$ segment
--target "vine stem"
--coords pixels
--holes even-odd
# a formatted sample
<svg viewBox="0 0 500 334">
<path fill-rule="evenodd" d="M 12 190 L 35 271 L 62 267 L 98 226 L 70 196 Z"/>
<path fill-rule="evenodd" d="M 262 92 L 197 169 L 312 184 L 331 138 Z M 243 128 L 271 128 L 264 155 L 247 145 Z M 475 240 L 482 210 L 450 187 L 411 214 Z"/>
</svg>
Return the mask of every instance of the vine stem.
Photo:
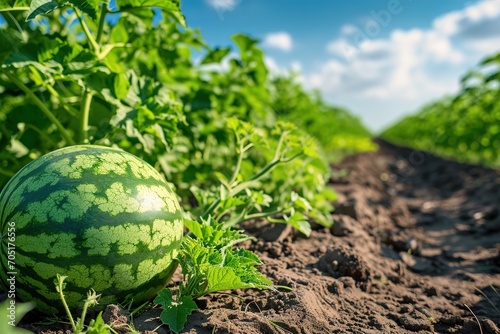
<svg viewBox="0 0 500 334">
<path fill-rule="evenodd" d="M 105 19 L 106 15 L 108 12 L 107 4 L 105 3 L 103 3 L 101 8 L 101 12 L 99 21 L 97 35 L 95 40 L 98 46 L 99 45 L 100 46 L 103 34 Z"/>
<path fill-rule="evenodd" d="M 85 88 L 82 98 L 80 114 L 80 131 L 78 141 L 80 143 L 86 143 L 88 140 L 87 136 L 88 134 L 90 108 L 93 96 L 93 93 L 89 90 Z"/>
<path fill-rule="evenodd" d="M 78 9 L 76 7 L 74 10 L 76 15 L 85 34 L 95 53 L 99 55 L 99 46 L 89 30 L 87 25 L 83 19 Z"/>
<path fill-rule="evenodd" d="M 272 211 L 264 212 L 247 215 L 244 216 L 244 220 L 249 220 L 254 219 L 265 218 L 270 216 L 279 214 L 283 212 L 283 210 L 274 210 Z"/>
<path fill-rule="evenodd" d="M 236 180 L 239 172 L 240 172 L 242 162 L 244 153 L 243 148 L 243 144 L 239 137 L 238 133 L 236 131 L 236 140 L 239 145 L 238 151 L 239 155 L 238 153 L 237 163 L 232 177 L 229 183 L 230 186 L 232 186 Z"/>
<path fill-rule="evenodd" d="M 8 70 L 0 69 L 0 71 L 6 75 L 9 79 L 13 83 L 26 93 L 41 110 L 57 128 L 60 131 L 61 135 L 68 144 L 73 145 L 75 144 L 73 140 L 69 134 L 64 127 L 54 115 L 36 95 L 18 78 L 12 74 Z"/>
<path fill-rule="evenodd" d="M 90 89 L 85 88 L 83 92 L 82 97 L 80 108 L 80 125 L 78 141 L 80 143 L 84 143 L 88 142 L 88 135 L 89 121 L 90 109 L 94 93 Z M 101 48 L 100 42 L 101 43 L 104 27 L 105 22 L 105 18 L 108 12 L 107 7 L 104 3 L 101 7 L 101 10 L 96 38 L 93 37 L 86 24 L 77 9 L 75 9 L 75 13 L 76 13 L 80 23 L 92 47 L 97 58 L 100 58 Z"/>
<path fill-rule="evenodd" d="M 76 332 L 77 330 L 76 324 L 72 316 L 68 306 L 66 302 L 65 297 L 63 291 L 63 283 L 66 277 L 67 276 L 61 276 L 58 273 L 57 276 L 58 289 L 59 295 L 64 307 L 70 321 L 73 331 Z"/>
<path fill-rule="evenodd" d="M 29 7 L 14 7 L 12 8 L 4 8 L 0 9 L 0 13 L 2 12 L 19 11 L 27 11 L 31 8 Z"/>
</svg>

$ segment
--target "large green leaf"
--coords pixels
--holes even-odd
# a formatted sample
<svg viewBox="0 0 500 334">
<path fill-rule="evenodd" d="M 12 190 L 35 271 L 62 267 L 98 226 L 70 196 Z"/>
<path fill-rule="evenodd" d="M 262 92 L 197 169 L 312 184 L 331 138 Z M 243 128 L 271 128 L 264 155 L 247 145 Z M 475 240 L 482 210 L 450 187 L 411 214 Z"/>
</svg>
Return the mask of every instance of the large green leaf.
<svg viewBox="0 0 500 334">
<path fill-rule="evenodd" d="M 242 282 L 241 278 L 236 275 L 233 268 L 229 267 L 220 267 L 212 266 L 208 268 L 207 275 L 208 284 L 210 292 L 214 292 L 227 290 L 249 288 L 250 284 Z"/>
<path fill-rule="evenodd" d="M 123 0 L 118 3 L 119 8 L 123 11 L 127 10 L 128 11 L 132 9 L 151 8 L 159 8 L 165 11 L 176 19 L 178 22 L 184 26 L 186 26 L 185 19 L 181 11 L 180 6 L 180 0 Z"/>
<path fill-rule="evenodd" d="M 41 14 L 47 14 L 53 11 L 57 8 L 62 7 L 67 5 L 71 5 L 77 8 L 88 15 L 95 20 L 97 16 L 97 9 L 100 2 L 99 0 L 33 0 L 31 3 L 30 8 L 28 12 L 27 20 L 32 20 L 37 16 Z"/>
<path fill-rule="evenodd" d="M 163 306 L 163 310 L 160 316 L 161 321 L 169 326 L 171 330 L 176 333 L 180 332 L 183 328 L 187 320 L 188 315 L 198 308 L 196 304 L 190 296 L 186 296 L 182 297 L 178 300 L 174 300 L 171 290 L 166 288 L 159 292 L 157 297 L 155 298 L 154 302 Z"/>
</svg>

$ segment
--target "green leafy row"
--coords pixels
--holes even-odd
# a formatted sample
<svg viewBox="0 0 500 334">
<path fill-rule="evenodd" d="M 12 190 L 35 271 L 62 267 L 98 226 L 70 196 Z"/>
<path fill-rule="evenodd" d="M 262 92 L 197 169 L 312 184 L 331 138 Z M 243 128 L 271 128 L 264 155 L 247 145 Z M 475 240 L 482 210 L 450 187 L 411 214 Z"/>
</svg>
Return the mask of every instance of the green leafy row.
<svg viewBox="0 0 500 334">
<path fill-rule="evenodd" d="M 270 87 L 272 99 L 272 107 L 278 118 L 292 122 L 304 131 L 314 136 L 323 150 L 328 159 L 332 161 L 339 161 L 347 155 L 362 151 L 371 151 L 376 149 L 376 145 L 372 141 L 372 135 L 364 126 L 358 118 L 344 109 L 328 105 L 322 98 L 319 92 L 310 93 L 305 91 L 296 78 L 292 74 L 272 78 Z"/>
<path fill-rule="evenodd" d="M 463 77 L 461 90 L 454 96 L 443 98 L 424 107 L 417 113 L 404 118 L 383 132 L 381 136 L 390 141 L 415 148 L 433 152 L 439 155 L 473 163 L 479 163 L 495 167 L 500 166 L 500 103 L 500 52 L 483 60 L 478 67 Z"/>
<path fill-rule="evenodd" d="M 122 8 L 112 9 L 102 6 L 98 23 L 79 13 L 78 7 L 56 7 L 49 16 L 39 16 L 30 23 L 26 22 L 22 12 L 11 12 L 4 16 L 7 23 L 0 31 L 0 35 L 11 43 L 2 56 L 3 64 L 0 70 L 0 85 L 4 91 L 0 100 L 0 116 L 3 120 L 0 142 L 1 182 L 5 183 L 17 170 L 33 159 L 57 148 L 76 143 L 89 143 L 120 147 L 142 158 L 161 170 L 176 187 L 186 209 L 198 208 L 201 213 L 207 209 L 199 200 L 197 189 L 215 190 L 223 178 L 243 179 L 258 172 L 272 160 L 281 137 L 276 127 L 276 118 L 268 88 L 267 70 L 263 61 L 263 53 L 257 46 L 257 41 L 245 35 L 236 35 L 232 38 L 239 51 L 239 58 L 227 60 L 230 48 L 212 49 L 206 46 L 198 32 L 180 26 L 180 12 L 162 11 L 165 18 L 154 27 L 152 20 L 154 13 L 150 8 L 128 8 L 122 4 Z M 312 214 L 328 226 L 327 216 L 332 207 L 326 203 L 334 197 L 325 185 L 328 175 L 327 161 L 320 158 L 319 145 L 302 145 L 311 139 L 292 127 L 287 130 L 286 142 L 280 146 L 311 147 L 308 152 L 295 152 L 294 163 L 287 167 L 288 175 L 296 175 L 293 179 L 283 175 L 284 169 L 277 168 L 258 184 L 271 199 L 270 212 L 284 213 L 279 208 L 291 208 L 292 189 L 299 185 L 298 194 L 311 202 Z M 240 156 L 240 144 L 234 130 L 227 122 L 232 117 L 252 124 L 252 130 L 261 137 L 253 136 L 252 148 Z M 200 65 L 193 63 L 192 48 L 206 53 Z M 229 60 L 229 70 L 210 70 L 206 65 L 220 65 Z M 120 15 L 114 23 L 101 25 L 114 15 Z M 242 157 L 238 174 L 232 175 L 233 168 Z"/>
</svg>

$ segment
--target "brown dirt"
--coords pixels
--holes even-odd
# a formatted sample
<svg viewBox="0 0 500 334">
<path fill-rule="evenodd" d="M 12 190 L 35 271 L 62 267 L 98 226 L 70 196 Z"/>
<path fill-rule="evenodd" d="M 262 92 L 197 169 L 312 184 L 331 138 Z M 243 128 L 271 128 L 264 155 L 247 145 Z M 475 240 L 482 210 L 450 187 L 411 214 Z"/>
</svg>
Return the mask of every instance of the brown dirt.
<svg viewBox="0 0 500 334">
<path fill-rule="evenodd" d="M 354 155 L 335 167 L 337 173 L 330 181 L 339 196 L 334 215 L 336 223 L 330 230 L 316 226 L 307 240 L 284 226 L 272 226 L 248 229 L 259 241 L 249 245 L 265 263 L 259 269 L 278 286 L 288 286 L 291 290 L 279 288 L 275 291 L 240 291 L 229 294 L 215 294 L 199 301 L 200 310 L 191 315 L 184 333 L 302 333 L 482 333 L 500 333 L 500 171 L 444 160 L 425 153 L 401 148 L 380 141 L 380 152 Z M 145 333 L 171 333 L 166 326 L 160 326 L 158 309 L 151 309 L 133 320 L 134 328 Z M 116 307 L 109 307 L 105 314 L 107 319 L 126 332 L 126 314 Z M 56 333 L 45 329 L 42 333 Z"/>
</svg>

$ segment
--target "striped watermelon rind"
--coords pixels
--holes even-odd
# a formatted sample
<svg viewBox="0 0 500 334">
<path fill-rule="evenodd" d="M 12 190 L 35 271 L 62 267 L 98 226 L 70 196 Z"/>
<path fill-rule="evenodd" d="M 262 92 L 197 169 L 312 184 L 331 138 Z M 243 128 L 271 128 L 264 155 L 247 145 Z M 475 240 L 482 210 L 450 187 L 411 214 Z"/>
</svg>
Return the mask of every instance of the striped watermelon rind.
<svg viewBox="0 0 500 334">
<path fill-rule="evenodd" d="M 183 233 L 182 212 L 175 194 L 154 168 L 134 155 L 116 149 L 92 145 L 78 145 L 57 150 L 32 161 L 11 178 L 0 194 L 0 223 L 2 238 L 0 258 L 2 269 L 0 276 L 3 285 L 7 284 L 8 272 L 12 272 L 7 263 L 7 234 L 9 223 L 14 222 L 16 238 L 15 243 L 16 298 L 22 301 L 35 301 L 39 310 L 45 313 L 57 313 L 61 311 L 59 296 L 55 289 L 54 280 L 57 274 L 66 276 L 65 298 L 71 310 L 80 308 L 90 288 L 101 294 L 100 308 L 112 303 L 133 302 L 137 304 L 152 299 L 166 284 L 175 268 L 174 259 L 178 253 Z"/>
</svg>

